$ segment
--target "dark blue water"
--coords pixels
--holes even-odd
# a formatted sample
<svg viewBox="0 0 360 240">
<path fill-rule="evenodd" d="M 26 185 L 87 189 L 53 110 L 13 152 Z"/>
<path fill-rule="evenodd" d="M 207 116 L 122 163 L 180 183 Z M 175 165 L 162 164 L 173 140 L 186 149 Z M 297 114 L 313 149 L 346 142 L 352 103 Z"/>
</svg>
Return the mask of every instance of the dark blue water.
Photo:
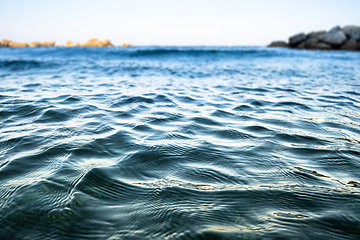
<svg viewBox="0 0 360 240">
<path fill-rule="evenodd" d="M 136 47 L 130 48 L 52 48 L 0 49 L 0 239 L 300 239 L 360 239 L 360 53 L 336 51 L 305 51 L 256 47 Z"/>
</svg>

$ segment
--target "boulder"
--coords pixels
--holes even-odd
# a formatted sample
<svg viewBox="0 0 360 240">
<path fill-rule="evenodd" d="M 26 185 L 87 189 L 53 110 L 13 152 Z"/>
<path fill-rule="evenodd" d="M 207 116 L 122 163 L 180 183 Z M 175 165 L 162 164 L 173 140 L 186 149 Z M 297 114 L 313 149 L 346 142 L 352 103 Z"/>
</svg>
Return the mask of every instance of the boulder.
<svg viewBox="0 0 360 240">
<path fill-rule="evenodd" d="M 353 30 L 359 27 L 355 26 L 356 25 L 346 25 L 348 26 L 344 26 L 342 29 L 342 30 L 347 37 L 350 38 L 350 36 Z"/>
<path fill-rule="evenodd" d="M 43 43 L 42 41 L 42 46 L 45 47 L 54 47 L 55 45 L 55 41 L 44 41 Z"/>
<path fill-rule="evenodd" d="M 340 49 L 345 50 L 357 50 L 357 41 L 353 39 L 350 39 L 346 41 L 340 48 Z"/>
<path fill-rule="evenodd" d="M 325 43 L 319 42 L 319 40 L 312 38 L 311 39 L 307 39 L 305 42 L 305 46 L 307 49 L 316 50 L 330 50 L 333 48 L 330 45 Z"/>
<path fill-rule="evenodd" d="M 319 37 L 320 36 L 324 34 L 325 33 L 327 32 L 325 31 L 312 31 L 314 32 L 309 32 L 311 33 L 307 34 L 307 38 L 311 38 L 318 39 Z"/>
<path fill-rule="evenodd" d="M 336 47 L 337 46 L 342 45 L 347 39 L 345 35 L 342 31 L 338 31 L 336 32 L 328 32 L 321 35 L 320 35 L 318 39 L 323 42 L 331 45 Z"/>
<path fill-rule="evenodd" d="M 21 43 L 8 40 L 7 40 L 8 42 L 7 43 L 8 47 L 27 47 L 30 46 L 26 43 Z"/>
<path fill-rule="evenodd" d="M 82 45 L 80 46 L 87 47 L 102 47 L 113 46 L 113 44 L 109 41 L 111 40 L 106 39 L 102 41 L 101 41 L 96 38 L 93 38 L 89 40 L 89 41 Z"/>
<path fill-rule="evenodd" d="M 125 47 L 132 47 L 132 45 L 127 43 L 124 43 L 120 46 Z"/>
<path fill-rule="evenodd" d="M 275 41 L 271 42 L 268 46 L 269 47 L 288 47 L 288 43 L 284 41 Z"/>
<path fill-rule="evenodd" d="M 114 46 L 110 41 L 109 39 L 104 39 L 106 40 L 100 41 L 101 46 L 106 46 L 113 47 Z"/>
<path fill-rule="evenodd" d="M 81 45 L 79 43 L 75 43 L 71 41 L 67 41 L 65 46 L 68 47 L 78 47 Z"/>
<path fill-rule="evenodd" d="M 299 44 L 298 44 L 296 48 L 301 49 L 305 49 L 306 48 L 305 41 L 303 41 Z"/>
<path fill-rule="evenodd" d="M 319 40 L 315 38 L 308 38 L 305 42 L 305 47 L 308 49 L 316 49 L 316 46 L 319 42 Z"/>
<path fill-rule="evenodd" d="M 29 42 L 29 47 L 40 47 L 41 43 L 39 42 L 31 42 L 30 44 Z"/>
<path fill-rule="evenodd" d="M 354 28 L 351 32 L 350 35 L 350 39 L 352 39 L 358 41 L 360 40 L 360 27 L 356 27 L 358 28 Z"/>
<path fill-rule="evenodd" d="M 29 43 L 29 47 L 51 47 L 55 46 L 55 41 L 45 41 L 43 42 L 33 42 Z"/>
<path fill-rule="evenodd" d="M 10 41 L 5 39 L 2 39 L 0 43 L 0 46 L 3 47 L 8 47 Z"/>
<path fill-rule="evenodd" d="M 268 47 L 288 47 L 302 49 L 310 49 L 329 50 L 333 49 L 334 50 L 338 49 L 347 50 L 360 50 L 360 26 L 351 25 L 347 25 L 342 28 L 340 26 L 336 26 L 332 28 L 328 31 L 314 31 L 307 34 L 299 33 L 290 37 L 288 44 L 284 41 L 274 41 L 269 44 Z"/>
<path fill-rule="evenodd" d="M 291 47 L 295 47 L 302 42 L 306 40 L 307 37 L 305 33 L 301 33 L 294 35 L 289 38 L 289 46 Z"/>
<path fill-rule="evenodd" d="M 332 28 L 329 30 L 329 33 L 333 33 L 337 32 L 341 30 L 341 27 L 340 26 L 336 26 Z"/>
</svg>

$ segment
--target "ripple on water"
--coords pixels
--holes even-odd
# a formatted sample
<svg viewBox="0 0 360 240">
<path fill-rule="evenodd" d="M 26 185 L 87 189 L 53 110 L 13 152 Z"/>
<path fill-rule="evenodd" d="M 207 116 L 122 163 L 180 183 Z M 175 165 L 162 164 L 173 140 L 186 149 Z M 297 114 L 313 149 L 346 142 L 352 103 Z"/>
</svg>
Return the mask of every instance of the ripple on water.
<svg viewBox="0 0 360 240">
<path fill-rule="evenodd" d="M 0 235 L 10 239 L 295 239 L 358 239 L 360 235 L 359 221 L 360 195 L 359 100 L 358 75 L 356 69 L 358 57 L 355 53 L 331 52 L 321 55 L 317 52 L 284 49 L 200 47 L 135 47 L 131 48 L 64 48 L 0 49 L 0 122 Z"/>
</svg>

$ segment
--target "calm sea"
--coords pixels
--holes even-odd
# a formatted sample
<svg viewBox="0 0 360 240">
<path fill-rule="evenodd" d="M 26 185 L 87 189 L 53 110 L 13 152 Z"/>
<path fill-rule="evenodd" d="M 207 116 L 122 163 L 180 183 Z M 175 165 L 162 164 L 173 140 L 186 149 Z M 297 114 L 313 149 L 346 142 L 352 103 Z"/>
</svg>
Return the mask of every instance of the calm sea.
<svg viewBox="0 0 360 240">
<path fill-rule="evenodd" d="M 328 239 L 360 239 L 360 53 L 337 51 L 306 51 L 257 47 L 135 47 L 131 48 L 32 48 L 18 49 L 0 48 L 0 239 L 100 239 L 109 240 L 132 239 Z"/>
</svg>

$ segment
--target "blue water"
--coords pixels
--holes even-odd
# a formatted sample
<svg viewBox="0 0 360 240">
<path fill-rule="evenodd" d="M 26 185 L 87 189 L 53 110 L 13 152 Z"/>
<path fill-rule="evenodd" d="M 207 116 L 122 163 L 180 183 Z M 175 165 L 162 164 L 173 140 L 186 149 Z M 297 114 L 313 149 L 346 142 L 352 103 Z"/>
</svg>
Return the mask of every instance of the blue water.
<svg viewBox="0 0 360 240">
<path fill-rule="evenodd" d="M 300 239 L 360 239 L 360 53 L 339 51 L 306 51 L 257 47 L 134 47 L 130 48 L 30 48 L 20 49 L 0 48 L 0 239 Z"/>
</svg>

